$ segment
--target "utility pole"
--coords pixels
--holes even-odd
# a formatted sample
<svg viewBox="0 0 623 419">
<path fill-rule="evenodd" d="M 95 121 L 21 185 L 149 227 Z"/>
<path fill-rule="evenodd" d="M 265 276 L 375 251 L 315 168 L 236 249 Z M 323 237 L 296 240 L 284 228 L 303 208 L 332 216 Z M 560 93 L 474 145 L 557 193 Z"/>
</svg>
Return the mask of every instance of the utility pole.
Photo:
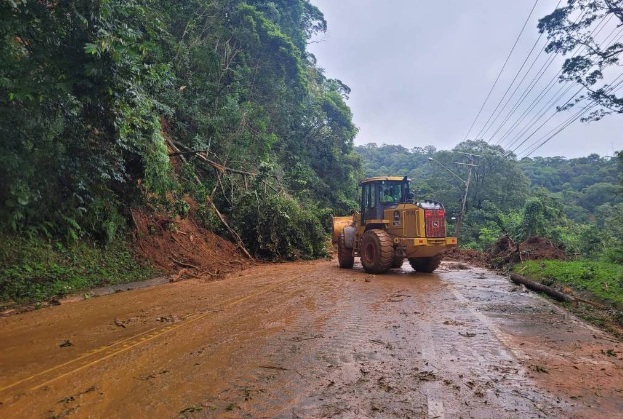
<svg viewBox="0 0 623 419">
<path fill-rule="evenodd" d="M 473 158 L 481 156 L 470 153 L 462 152 L 457 152 L 459 153 L 467 155 L 471 163 L 462 163 L 454 162 L 457 164 L 469 167 L 468 172 L 467 180 L 463 180 L 462 178 L 440 162 L 436 160 L 431 157 L 427 160 L 436 162 L 449 172 L 455 177 L 459 179 L 464 185 L 464 192 L 461 203 L 461 210 L 457 221 L 455 225 L 455 237 L 459 236 L 460 229 L 464 216 L 466 209 L 466 205 L 470 183 L 471 183 L 473 167 L 479 167 L 473 163 Z"/>
<path fill-rule="evenodd" d="M 457 222 L 455 225 L 455 237 L 458 237 L 460 229 L 466 209 L 466 205 L 469 187 L 471 181 L 473 168 L 478 166 L 471 164 L 456 163 L 459 164 L 465 165 L 469 167 L 467 180 L 463 182 L 465 186 L 461 209 Z"/>
<path fill-rule="evenodd" d="M 465 182 L 465 188 L 460 215 L 458 220 L 455 226 L 455 236 L 458 237 L 461 225 L 465 214 L 468 191 L 472 176 L 472 172 L 473 168 L 478 166 L 474 164 L 474 157 L 481 157 L 475 154 L 464 152 L 457 152 L 466 155 L 469 159 L 470 163 L 455 163 L 469 167 L 467 180 Z"/>
</svg>

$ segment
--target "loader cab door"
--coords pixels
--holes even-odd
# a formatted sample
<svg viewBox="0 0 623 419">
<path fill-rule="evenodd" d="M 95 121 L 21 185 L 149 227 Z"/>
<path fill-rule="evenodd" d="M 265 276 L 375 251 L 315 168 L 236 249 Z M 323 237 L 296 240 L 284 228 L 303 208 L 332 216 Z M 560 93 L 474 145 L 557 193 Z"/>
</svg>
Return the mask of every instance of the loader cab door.
<svg viewBox="0 0 623 419">
<path fill-rule="evenodd" d="M 374 182 L 375 183 L 367 183 L 362 185 L 362 195 L 361 208 L 362 224 L 365 225 L 367 220 L 377 219 L 382 218 L 382 209 L 379 204 L 379 198 L 378 183 Z"/>
<path fill-rule="evenodd" d="M 408 183 L 391 180 L 378 181 L 366 183 L 362 185 L 362 200 L 361 204 L 362 224 L 366 225 L 366 220 L 383 219 L 385 209 L 397 206 L 400 202 L 405 202 L 405 198 L 408 194 Z"/>
</svg>

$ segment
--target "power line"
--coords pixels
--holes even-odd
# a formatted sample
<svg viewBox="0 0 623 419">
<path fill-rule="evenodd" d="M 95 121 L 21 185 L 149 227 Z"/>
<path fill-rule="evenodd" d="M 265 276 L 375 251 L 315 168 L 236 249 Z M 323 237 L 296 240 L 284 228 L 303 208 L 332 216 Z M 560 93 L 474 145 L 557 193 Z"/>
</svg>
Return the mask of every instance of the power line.
<svg viewBox="0 0 623 419">
<path fill-rule="evenodd" d="M 554 60 L 556 56 L 552 56 L 546 61 L 533 78 L 524 92 L 520 97 L 518 101 L 511 110 L 511 112 L 507 117 L 503 123 L 503 126 L 510 119 L 536 86 L 551 64 Z M 546 95 L 556 84 L 552 84 L 547 90 L 542 90 L 542 91 L 533 102 L 520 116 L 497 142 L 496 144 L 502 144 L 503 142 L 527 116 L 532 109 L 538 104 L 542 96 Z M 557 74 L 550 82 L 555 81 Z M 548 83 L 546 87 L 550 84 Z"/>
<path fill-rule="evenodd" d="M 546 114 L 548 106 L 552 101 L 550 101 L 546 106 L 542 108 L 542 112 L 536 118 L 533 123 L 520 132 L 511 142 L 508 147 L 509 148 L 525 134 L 529 130 Z M 546 120 L 535 130 L 520 143 L 511 151 L 515 152 L 516 151 L 531 138 L 552 119 L 559 114 L 558 111 L 554 111 L 554 113 Z M 563 107 L 570 103 L 576 96 L 582 92 L 583 88 L 584 87 L 580 87 L 571 98 L 570 98 L 560 107 Z M 571 84 L 567 90 L 560 95 L 556 97 L 555 102 L 568 92 L 572 86 Z"/>
<path fill-rule="evenodd" d="M 532 48 L 524 60 L 520 68 L 515 75 L 511 83 L 498 103 L 492 113 L 487 120 L 482 128 L 477 135 L 476 138 L 482 138 L 486 133 L 490 129 L 487 126 L 506 97 L 506 96 L 514 84 L 527 62 L 529 58 L 539 42 L 543 34 L 541 33 L 532 47 Z M 498 114 L 491 124 L 495 123 L 495 122 L 510 100 L 513 96 L 517 89 L 521 84 L 521 80 L 520 82 L 515 90 Z M 540 54 L 536 57 L 540 56 Z"/>
<path fill-rule="evenodd" d="M 533 143 L 533 148 L 527 152 L 527 154 L 523 157 L 528 157 L 569 126 L 574 122 L 578 120 L 585 112 L 589 110 L 595 105 L 589 104 L 579 111 L 574 115 L 561 124 L 558 128 L 552 135 L 548 137 L 538 145 L 535 148 Z M 548 135 L 555 130 L 551 130 L 547 135 Z"/>
<path fill-rule="evenodd" d="M 574 122 L 581 118 L 586 112 L 595 107 L 599 104 L 597 99 L 594 99 L 587 105 L 582 109 L 570 118 L 558 126 L 558 128 L 551 131 L 540 139 L 546 138 L 535 147 L 534 147 L 538 140 L 532 145 L 533 147 L 525 156 L 526 158 L 544 145 L 561 132 Z M 618 91 L 620 86 L 623 84 L 623 79 L 617 83 L 606 88 L 604 92 L 615 93 Z M 623 77 L 623 74 L 621 74 L 611 82 L 614 83 L 619 79 Z M 549 134 L 553 132 L 550 136 Z"/>
<path fill-rule="evenodd" d="M 470 134 L 480 115 L 486 104 L 505 69 L 507 64 L 521 37 L 537 5 L 539 0 L 536 0 L 526 20 L 523 25 L 521 30 L 514 43 L 497 77 L 487 96 L 469 129 L 463 141 L 466 141 Z"/>
<path fill-rule="evenodd" d="M 515 75 L 511 83 L 493 111 L 491 115 L 475 138 L 484 138 L 486 134 L 502 114 L 523 83 L 526 78 L 534 67 L 536 63 L 545 50 L 547 45 L 547 42 L 536 56 L 515 88 L 500 110 L 492 121 L 491 118 L 493 117 L 517 79 L 521 73 L 528 60 L 534 51 L 542 37 L 544 32 L 541 32 L 539 36 L 528 53 L 521 66 Z M 512 109 L 503 122 L 494 133 L 491 137 L 489 143 L 491 140 L 508 120 L 514 111 Z M 559 0 L 554 9 L 556 10 L 563 0 Z M 490 120 L 492 125 L 487 126 Z"/>
<path fill-rule="evenodd" d="M 530 138 L 534 137 L 537 132 L 541 130 L 549 121 L 560 114 L 556 110 L 552 115 L 535 130 L 515 147 L 512 151 L 515 152 L 521 148 Z M 584 88 L 579 88 L 574 94 L 571 98 L 570 98 L 562 105 L 563 107 L 570 103 Z M 548 132 L 548 133 L 534 141 L 529 147 L 533 145 L 552 132 L 556 130 L 555 128 Z"/>
<path fill-rule="evenodd" d="M 559 53 L 555 53 L 541 67 L 522 94 L 498 129 L 492 135 L 491 141 L 499 131 L 510 119 L 536 86 Z M 562 72 L 562 68 L 557 74 L 553 76 L 540 93 L 518 118 L 498 141 L 496 144 L 502 144 L 507 137 L 513 132 L 537 105 L 552 89 L 555 85 L 555 81 Z M 592 30 L 591 35 L 599 28 L 596 35 L 600 33 L 612 16 L 612 15 L 606 20 L 605 18 Z M 582 47 L 578 46 L 573 53 L 572 58 L 576 55 Z M 585 11 L 576 19 L 574 23 L 581 19 L 585 15 Z M 562 85 L 558 92 L 562 91 Z M 513 141 L 512 142 L 508 145 L 512 145 Z M 548 104 L 552 102 L 550 100 Z M 558 94 L 557 92 L 554 96 Z"/>
<path fill-rule="evenodd" d="M 507 147 L 510 148 L 545 116 L 547 109 L 552 102 L 556 102 L 564 96 L 570 89 L 573 84 L 569 84 L 569 87 L 562 93 L 558 96 L 558 92 L 560 92 L 564 89 L 564 85 L 560 87 L 560 88 L 556 94 L 555 99 L 547 102 L 528 123 L 519 133 L 514 136 L 512 140 L 508 143 Z M 517 150 L 522 145 L 530 138 L 536 134 L 539 130 L 557 114 L 557 111 L 551 116 L 517 146 L 513 151 Z M 564 104 L 560 106 L 564 107 L 583 90 L 583 87 L 582 87 Z M 609 39 L 613 32 L 611 32 L 605 39 Z M 561 69 L 558 74 L 562 73 Z M 551 86 L 549 90 L 551 90 Z"/>
<path fill-rule="evenodd" d="M 507 147 L 510 148 L 530 129 L 545 115 L 545 110 L 552 102 L 556 102 L 566 94 L 570 90 L 569 86 L 566 90 L 563 84 L 554 95 L 555 99 L 551 99 L 538 111 L 536 116 L 532 117 L 526 126 L 508 142 Z M 555 81 L 562 72 L 560 69 L 559 71 L 549 82 L 541 93 L 532 103 L 506 132 L 498 142 L 499 145 L 510 135 L 529 114 L 547 95 L 555 85 Z M 597 35 L 604 29 L 611 17 L 605 18 L 591 31 L 590 36 Z M 514 149 L 516 149 L 524 143 L 547 123 L 554 116 L 551 116 L 534 132 L 518 146 Z M 618 28 L 614 28 L 603 42 L 607 42 Z M 578 46 L 571 57 L 576 55 L 584 46 Z M 579 92 L 571 98 L 576 97 Z M 533 85 L 530 90 L 535 86 Z"/>
</svg>

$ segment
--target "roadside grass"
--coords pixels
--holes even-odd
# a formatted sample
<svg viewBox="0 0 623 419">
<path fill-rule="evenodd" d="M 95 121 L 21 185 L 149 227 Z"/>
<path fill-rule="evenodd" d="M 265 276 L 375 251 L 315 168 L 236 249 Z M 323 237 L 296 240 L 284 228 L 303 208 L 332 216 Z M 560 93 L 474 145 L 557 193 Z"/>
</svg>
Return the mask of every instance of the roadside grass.
<svg viewBox="0 0 623 419">
<path fill-rule="evenodd" d="M 57 242 L 36 238 L 32 239 L 14 236 L 0 236 L 0 307 L 14 304 L 35 303 L 96 287 L 125 283 L 150 278 L 158 274 L 154 269 L 136 260 L 127 242 L 120 239 L 104 247 L 89 241 L 82 241 L 70 246 Z"/>
<path fill-rule="evenodd" d="M 545 285 L 559 288 L 563 286 L 571 288 L 578 296 L 605 305 L 606 310 L 585 304 L 564 303 L 552 300 L 556 304 L 562 306 L 579 317 L 598 327 L 607 331 L 620 339 L 623 339 L 623 265 L 589 260 L 568 261 L 542 260 L 538 261 L 528 261 L 514 266 L 512 270 L 516 273 L 540 282 Z"/>
<path fill-rule="evenodd" d="M 618 308 L 623 308 L 623 265 L 605 262 L 584 260 L 573 261 L 541 260 L 539 261 L 528 261 L 513 266 L 513 272 L 529 277 L 549 286 L 563 284 L 582 294 L 588 293 L 602 302 Z"/>
</svg>

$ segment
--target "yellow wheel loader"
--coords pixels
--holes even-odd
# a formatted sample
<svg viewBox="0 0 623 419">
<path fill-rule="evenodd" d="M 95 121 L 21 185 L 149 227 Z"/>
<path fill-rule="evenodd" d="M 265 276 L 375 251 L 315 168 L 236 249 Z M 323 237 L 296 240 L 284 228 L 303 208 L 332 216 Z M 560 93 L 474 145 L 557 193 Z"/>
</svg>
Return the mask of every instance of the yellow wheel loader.
<svg viewBox="0 0 623 419">
<path fill-rule="evenodd" d="M 446 237 L 445 209 L 441 203 L 427 200 L 416 202 L 409 188 L 410 180 L 406 177 L 376 177 L 364 180 L 361 184 L 360 211 L 351 216 L 333 218 L 333 226 L 332 241 L 338 246 L 338 264 L 340 268 L 352 268 L 356 257 L 360 257 L 361 263 L 366 272 L 374 274 L 384 273 L 393 268 L 400 268 L 406 257 L 414 270 L 420 272 L 433 272 L 440 264 L 444 250 L 457 246 L 457 237 Z"/>
</svg>

